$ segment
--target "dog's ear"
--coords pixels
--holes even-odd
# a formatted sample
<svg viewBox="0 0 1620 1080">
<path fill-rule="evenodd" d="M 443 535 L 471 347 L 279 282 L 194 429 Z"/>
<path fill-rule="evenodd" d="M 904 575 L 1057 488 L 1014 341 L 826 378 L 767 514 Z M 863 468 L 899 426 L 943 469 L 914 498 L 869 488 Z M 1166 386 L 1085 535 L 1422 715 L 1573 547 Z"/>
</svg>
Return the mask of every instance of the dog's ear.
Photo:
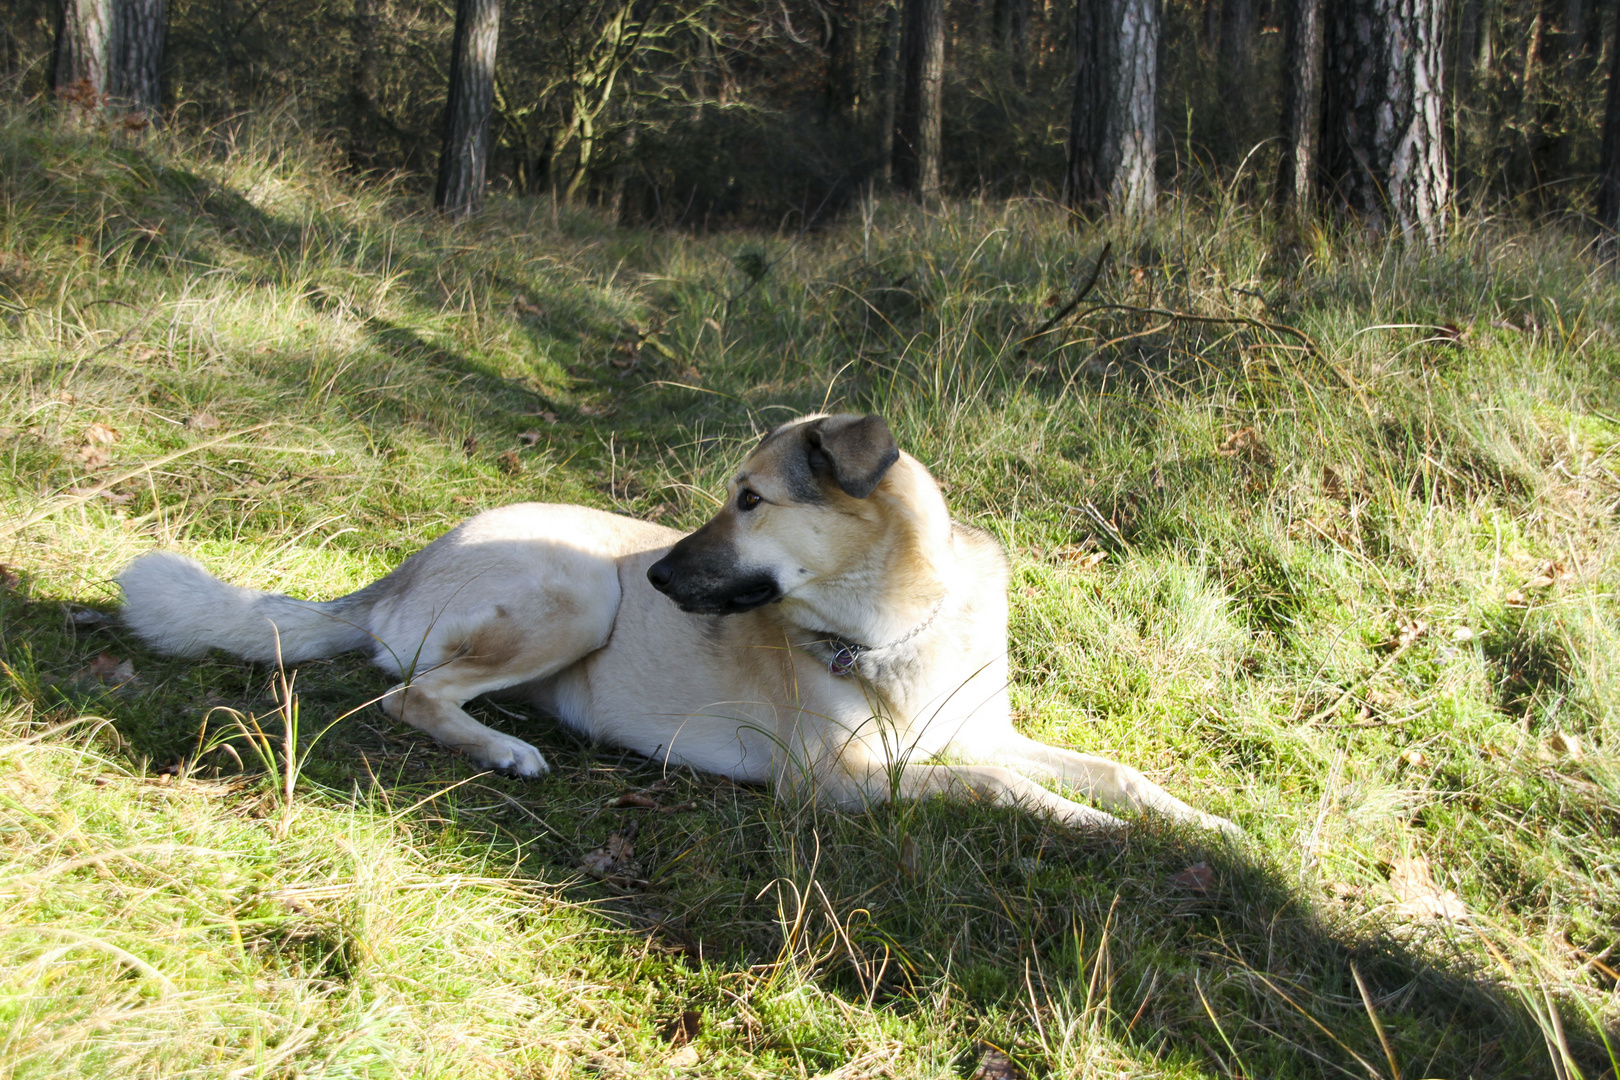
<svg viewBox="0 0 1620 1080">
<path fill-rule="evenodd" d="M 899 459 L 899 448 L 885 420 L 874 414 L 865 416 L 843 415 L 821 418 L 806 425 L 805 437 L 808 444 L 808 460 L 812 472 L 819 476 L 830 476 L 846 494 L 856 498 L 865 498 L 871 495 L 889 469 Z"/>
</svg>

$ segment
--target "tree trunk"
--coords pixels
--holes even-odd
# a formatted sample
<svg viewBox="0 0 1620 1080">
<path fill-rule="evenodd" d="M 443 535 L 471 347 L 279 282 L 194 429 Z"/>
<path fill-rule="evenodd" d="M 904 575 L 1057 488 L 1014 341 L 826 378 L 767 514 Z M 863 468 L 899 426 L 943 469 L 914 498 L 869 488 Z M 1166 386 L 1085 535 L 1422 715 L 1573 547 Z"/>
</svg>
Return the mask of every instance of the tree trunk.
<svg viewBox="0 0 1620 1080">
<path fill-rule="evenodd" d="M 1285 40 L 1282 146 L 1274 201 L 1299 216 L 1307 216 L 1314 211 L 1314 189 L 1320 133 L 1322 79 L 1322 0 L 1291 0 Z"/>
<path fill-rule="evenodd" d="M 349 156 L 352 163 L 362 169 L 375 164 L 377 147 L 374 112 L 376 108 L 378 85 L 377 19 L 374 0 L 354 0 L 350 31 L 350 42 L 353 61 L 348 99 Z"/>
<path fill-rule="evenodd" d="M 941 104 L 944 63 L 944 0 L 905 0 L 900 49 L 901 88 L 894 133 L 894 180 L 899 187 L 926 200 L 937 195 L 940 185 L 941 125 Z"/>
<path fill-rule="evenodd" d="M 114 15 L 113 0 L 60 0 L 55 48 L 52 67 L 52 86 L 58 96 L 75 101 L 87 108 L 97 107 L 110 88 L 109 67 L 113 52 Z"/>
<path fill-rule="evenodd" d="M 1221 124 L 1225 154 L 1234 160 L 1242 155 L 1251 134 L 1249 121 L 1254 111 L 1251 102 L 1254 77 L 1254 57 L 1258 34 L 1256 0 L 1224 0 L 1220 17 L 1217 68 L 1218 93 L 1222 109 Z"/>
<path fill-rule="evenodd" d="M 161 104 L 161 74 L 166 32 L 165 0 L 115 0 L 114 55 L 110 64 L 111 96 L 152 120 L 156 120 Z"/>
<path fill-rule="evenodd" d="M 1072 210 L 1097 211 L 1107 208 L 1129 217 L 1151 214 L 1156 198 L 1156 119 L 1158 0 L 1077 0 L 1075 11 L 1076 71 L 1063 202 Z"/>
<path fill-rule="evenodd" d="M 879 88 L 880 112 L 878 159 L 885 183 L 895 183 L 894 160 L 895 130 L 898 113 L 900 67 L 899 56 L 902 16 L 896 0 L 888 0 L 882 42 L 877 53 L 875 67 Z"/>
<path fill-rule="evenodd" d="M 863 88 L 859 63 L 863 25 L 863 13 L 857 0 L 827 0 L 828 27 L 827 62 L 824 90 L 825 113 L 830 118 L 842 118 L 850 115 L 861 105 Z"/>
<path fill-rule="evenodd" d="M 1325 28 L 1327 65 L 1324 101 L 1322 161 L 1328 192 L 1342 207 L 1364 216 L 1376 228 L 1395 227 L 1407 238 L 1419 237 L 1434 245 L 1444 224 L 1451 183 L 1443 145 L 1442 0 L 1333 0 Z"/>
<path fill-rule="evenodd" d="M 494 91 L 496 53 L 501 7 L 500 0 L 458 0 L 449 86 L 435 200 L 437 209 L 460 218 L 476 212 L 481 205 L 485 182 Z"/>
<path fill-rule="evenodd" d="M 1031 5 L 1029 0 L 995 0 L 992 14 L 994 42 L 1007 58 L 1014 83 L 1021 89 L 1025 88 L 1027 81 L 1028 33 Z"/>
<path fill-rule="evenodd" d="M 1610 62 L 1603 129 L 1596 208 L 1598 218 L 1610 231 L 1620 231 L 1620 18 L 1616 18 L 1613 38 L 1609 42 Z"/>
</svg>

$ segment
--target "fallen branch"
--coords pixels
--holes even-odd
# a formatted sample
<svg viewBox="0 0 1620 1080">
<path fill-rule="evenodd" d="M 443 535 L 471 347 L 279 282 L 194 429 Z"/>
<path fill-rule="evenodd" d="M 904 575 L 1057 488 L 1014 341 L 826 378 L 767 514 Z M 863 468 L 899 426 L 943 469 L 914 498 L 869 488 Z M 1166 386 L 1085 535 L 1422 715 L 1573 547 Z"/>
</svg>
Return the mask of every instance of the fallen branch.
<svg viewBox="0 0 1620 1080">
<path fill-rule="evenodd" d="M 1033 333 L 1020 342 L 1020 352 L 1024 351 L 1028 343 L 1048 333 L 1075 309 L 1093 289 L 1100 276 L 1101 271 L 1111 251 L 1111 239 L 1104 244 L 1089 277 L 1070 302 L 1052 316 Z"/>
</svg>

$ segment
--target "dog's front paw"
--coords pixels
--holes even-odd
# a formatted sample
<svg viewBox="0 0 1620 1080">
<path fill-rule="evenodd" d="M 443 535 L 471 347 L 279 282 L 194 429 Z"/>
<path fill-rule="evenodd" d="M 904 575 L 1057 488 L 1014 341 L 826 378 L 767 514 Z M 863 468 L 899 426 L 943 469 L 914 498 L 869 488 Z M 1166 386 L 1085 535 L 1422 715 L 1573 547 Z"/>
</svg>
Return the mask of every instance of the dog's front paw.
<svg viewBox="0 0 1620 1080">
<path fill-rule="evenodd" d="M 486 768 L 519 778 L 532 778 L 550 772 L 548 763 L 536 748 L 520 739 L 498 733 L 492 732 L 484 745 L 472 750 L 470 755 Z"/>
</svg>

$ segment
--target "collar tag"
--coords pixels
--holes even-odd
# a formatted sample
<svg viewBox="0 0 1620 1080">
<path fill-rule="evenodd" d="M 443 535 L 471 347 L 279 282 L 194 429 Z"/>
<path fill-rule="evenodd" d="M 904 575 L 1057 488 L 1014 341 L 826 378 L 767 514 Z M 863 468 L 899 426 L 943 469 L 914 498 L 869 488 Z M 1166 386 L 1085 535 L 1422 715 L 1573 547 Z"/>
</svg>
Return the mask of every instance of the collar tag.
<svg viewBox="0 0 1620 1080">
<path fill-rule="evenodd" d="M 860 653 L 859 647 L 844 643 L 840 643 L 828 660 L 828 672 L 835 677 L 842 677 L 850 675 L 856 670 Z"/>
</svg>

